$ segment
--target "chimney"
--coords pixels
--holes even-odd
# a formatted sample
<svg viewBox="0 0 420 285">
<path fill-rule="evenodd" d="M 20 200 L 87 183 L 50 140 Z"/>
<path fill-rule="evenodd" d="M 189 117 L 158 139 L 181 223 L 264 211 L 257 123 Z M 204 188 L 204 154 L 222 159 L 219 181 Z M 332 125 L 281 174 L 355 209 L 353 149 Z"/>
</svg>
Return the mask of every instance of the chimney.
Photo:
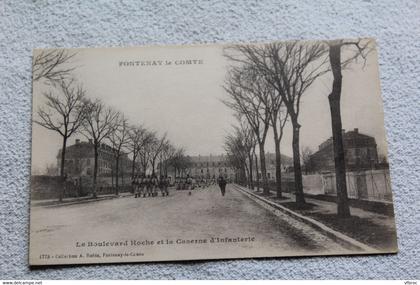
<svg viewBox="0 0 420 285">
<path fill-rule="evenodd" d="M 92 144 L 93 143 L 92 139 L 89 139 L 89 143 Z"/>
<path fill-rule="evenodd" d="M 354 128 L 354 132 L 357 133 L 358 133 L 359 129 L 358 131 L 358 128 Z"/>
<path fill-rule="evenodd" d="M 76 139 L 75 142 L 76 145 L 80 143 L 80 139 Z"/>
</svg>

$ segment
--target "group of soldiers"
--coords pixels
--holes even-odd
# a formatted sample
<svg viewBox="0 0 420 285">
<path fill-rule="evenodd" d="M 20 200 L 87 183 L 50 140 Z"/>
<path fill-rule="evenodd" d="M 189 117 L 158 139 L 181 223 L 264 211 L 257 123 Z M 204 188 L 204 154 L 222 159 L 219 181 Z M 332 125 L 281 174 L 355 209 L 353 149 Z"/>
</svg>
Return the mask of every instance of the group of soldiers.
<svg viewBox="0 0 420 285">
<path fill-rule="evenodd" d="M 159 190 L 163 196 L 169 196 L 169 188 L 171 183 L 169 177 L 165 175 L 162 175 L 159 177 L 154 174 L 150 175 L 135 175 L 132 181 L 132 185 L 135 198 L 146 197 L 154 197 L 158 196 Z M 225 193 L 225 190 L 227 182 L 225 178 L 221 175 L 218 178 L 216 183 L 216 179 L 202 179 L 197 181 L 188 175 L 184 178 L 176 177 L 174 185 L 176 190 L 194 190 L 196 187 L 205 188 L 217 183 L 219 185 L 221 192 L 224 197 Z"/>
<path fill-rule="evenodd" d="M 155 175 L 137 175 L 132 179 L 132 184 L 134 192 L 134 198 L 147 197 L 153 197 L 158 196 L 158 191 L 160 191 L 163 196 L 168 196 L 169 194 L 170 179 L 166 176 L 161 175 L 159 178 Z"/>
</svg>

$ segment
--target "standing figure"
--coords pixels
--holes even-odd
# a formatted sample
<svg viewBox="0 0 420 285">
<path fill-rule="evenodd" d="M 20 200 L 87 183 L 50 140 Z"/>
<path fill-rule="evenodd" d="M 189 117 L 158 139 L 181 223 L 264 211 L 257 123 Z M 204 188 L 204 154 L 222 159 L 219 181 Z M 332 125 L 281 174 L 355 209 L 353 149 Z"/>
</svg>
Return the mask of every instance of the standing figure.
<svg viewBox="0 0 420 285">
<path fill-rule="evenodd" d="M 152 196 L 154 197 L 158 195 L 157 191 L 158 185 L 158 180 L 155 174 L 153 174 L 151 180 L 152 192 Z"/>
<path fill-rule="evenodd" d="M 132 183 L 132 190 L 134 194 L 134 198 L 138 198 L 138 184 L 137 175 L 135 175 L 132 180 L 131 185 Z"/>
<path fill-rule="evenodd" d="M 150 175 L 146 175 L 148 176 L 144 179 L 146 180 L 144 181 L 147 193 L 148 194 L 146 195 L 150 197 L 152 194 L 152 185 Z"/>
<path fill-rule="evenodd" d="M 165 196 L 164 189 L 165 179 L 163 175 L 161 175 L 158 182 L 158 186 L 162 196 Z"/>
<path fill-rule="evenodd" d="M 165 175 L 164 180 L 164 191 L 167 197 L 169 194 L 169 189 L 168 191 L 170 184 L 170 179 L 166 176 L 168 175 Z"/>
<path fill-rule="evenodd" d="M 190 174 L 187 174 L 186 183 L 186 189 L 188 190 L 192 190 L 192 178 L 188 175 Z"/>
<path fill-rule="evenodd" d="M 223 176 L 221 174 L 218 179 L 218 183 L 221 191 L 222 196 L 226 195 L 225 194 L 225 191 L 227 182 Z"/>
<path fill-rule="evenodd" d="M 141 175 L 138 181 L 139 193 L 139 197 L 144 196 L 142 197 L 146 197 L 146 190 L 145 179 L 144 175 Z"/>
</svg>

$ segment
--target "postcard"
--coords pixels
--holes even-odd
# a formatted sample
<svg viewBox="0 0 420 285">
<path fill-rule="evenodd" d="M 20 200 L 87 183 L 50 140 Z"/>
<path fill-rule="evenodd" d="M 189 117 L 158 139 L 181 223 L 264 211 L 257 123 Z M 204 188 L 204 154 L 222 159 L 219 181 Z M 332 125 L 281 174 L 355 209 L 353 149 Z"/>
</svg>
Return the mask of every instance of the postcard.
<svg viewBox="0 0 420 285">
<path fill-rule="evenodd" d="M 316 41 L 288 41 L 208 45 L 133 47 L 125 48 L 35 49 L 33 55 L 33 101 L 29 265 L 42 265 L 172 261 L 296 256 L 316 256 L 394 253 L 398 251 L 380 84 L 376 43 L 373 38 Z"/>
</svg>

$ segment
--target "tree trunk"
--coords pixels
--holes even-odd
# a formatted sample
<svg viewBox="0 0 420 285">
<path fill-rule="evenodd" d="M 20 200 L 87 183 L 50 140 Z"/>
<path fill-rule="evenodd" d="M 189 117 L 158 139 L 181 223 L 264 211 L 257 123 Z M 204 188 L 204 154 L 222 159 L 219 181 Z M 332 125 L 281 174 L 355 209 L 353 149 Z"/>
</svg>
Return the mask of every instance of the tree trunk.
<svg viewBox="0 0 420 285">
<path fill-rule="evenodd" d="M 152 162 L 152 176 L 156 175 L 155 174 L 155 159 L 153 159 Z"/>
<path fill-rule="evenodd" d="M 292 142 L 293 154 L 294 171 L 295 187 L 296 203 L 298 207 L 303 206 L 305 203 L 302 180 L 302 173 L 300 159 L 300 145 L 299 140 L 300 130 L 300 126 L 297 121 L 297 118 L 292 118 L 293 136 Z"/>
<path fill-rule="evenodd" d="M 135 171 L 135 167 L 136 157 L 133 153 L 132 167 L 131 174 L 132 181 L 134 179 Z"/>
<path fill-rule="evenodd" d="M 329 51 L 329 55 L 333 76 L 333 86 L 331 94 L 328 96 L 330 108 L 333 139 L 334 158 L 336 179 L 337 197 L 337 213 L 338 217 L 343 218 L 350 217 L 350 211 L 347 192 L 346 181 L 345 156 L 342 133 L 341 109 L 340 107 L 342 83 L 341 64 L 341 45 L 331 45 Z"/>
<path fill-rule="evenodd" d="M 253 190 L 254 190 L 253 175 L 253 161 L 252 154 L 248 154 L 249 166 L 249 188 Z"/>
<path fill-rule="evenodd" d="M 281 159 L 280 144 L 280 140 L 276 139 L 275 147 L 276 147 L 275 153 L 276 163 L 276 197 L 278 198 L 282 198 L 282 186 L 281 167 Z"/>
<path fill-rule="evenodd" d="M 262 178 L 263 188 L 263 194 L 265 195 L 269 195 L 270 191 L 268 186 L 268 182 L 266 168 L 265 154 L 264 143 L 260 143 L 259 145 L 260 155 L 260 165 Z"/>
<path fill-rule="evenodd" d="M 132 167 L 131 174 L 131 179 L 134 180 L 135 170 L 136 155 L 135 157 L 133 153 Z M 134 187 L 131 187 L 131 193 L 134 193 Z"/>
<path fill-rule="evenodd" d="M 116 171 L 115 175 L 116 179 L 115 183 L 116 187 L 115 195 L 119 195 L 119 156 L 117 156 L 116 159 Z"/>
<path fill-rule="evenodd" d="M 121 173 L 121 185 L 124 186 L 124 169 L 125 168 L 121 167 L 122 168 Z"/>
<path fill-rule="evenodd" d="M 98 161 L 98 144 L 96 141 L 94 144 L 94 163 L 93 180 L 93 187 L 92 194 L 93 198 L 97 198 L 96 188 L 97 186 L 97 179 Z"/>
<path fill-rule="evenodd" d="M 260 184 L 259 171 L 258 162 L 258 158 L 255 152 L 254 151 L 255 160 L 255 164 L 256 180 L 257 188 L 257 192 L 259 192 L 260 188 Z"/>
<path fill-rule="evenodd" d="M 280 144 L 280 140 L 278 136 L 277 128 L 276 124 L 273 124 L 273 130 L 275 146 L 275 150 L 276 176 L 276 197 L 281 199 L 282 195 L 281 176 L 281 161 Z"/>
<path fill-rule="evenodd" d="M 241 183 L 243 186 L 247 186 L 246 171 L 247 171 L 245 166 L 242 166 L 241 169 Z M 222 175 L 223 177 L 223 174 Z"/>
<path fill-rule="evenodd" d="M 65 163 L 66 147 L 67 138 L 64 135 L 63 140 L 62 147 L 61 158 L 60 173 L 60 177 L 62 177 L 63 179 L 65 172 L 64 174 Z"/>
<path fill-rule="evenodd" d="M 65 171 L 64 173 L 65 167 L 65 160 L 66 150 L 67 136 L 63 136 L 63 140 L 61 156 L 60 175 L 62 182 L 63 183 L 59 193 L 59 202 L 63 202 L 62 201 L 64 197 L 65 185 L 66 181 L 65 180 Z"/>
</svg>

